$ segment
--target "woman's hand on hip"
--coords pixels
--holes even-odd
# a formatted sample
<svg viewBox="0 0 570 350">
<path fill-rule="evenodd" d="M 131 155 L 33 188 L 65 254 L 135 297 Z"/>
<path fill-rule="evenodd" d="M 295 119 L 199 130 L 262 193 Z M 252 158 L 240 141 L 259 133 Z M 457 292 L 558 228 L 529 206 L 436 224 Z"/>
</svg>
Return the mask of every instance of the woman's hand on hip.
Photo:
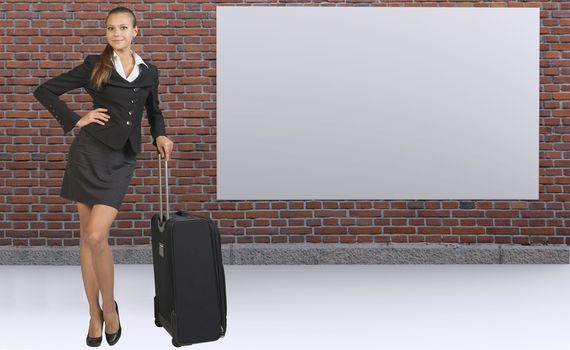
<svg viewBox="0 0 570 350">
<path fill-rule="evenodd" d="M 157 148 L 162 157 L 166 159 L 167 160 L 169 160 L 173 149 L 174 144 L 168 137 L 161 135 L 156 138 L 156 142 Z"/>
<path fill-rule="evenodd" d="M 106 112 L 108 110 L 105 108 L 97 108 L 93 110 L 84 115 L 76 124 L 76 126 L 80 127 L 80 128 L 91 123 L 97 123 L 103 125 L 110 119 L 110 116 L 102 112 Z"/>
</svg>

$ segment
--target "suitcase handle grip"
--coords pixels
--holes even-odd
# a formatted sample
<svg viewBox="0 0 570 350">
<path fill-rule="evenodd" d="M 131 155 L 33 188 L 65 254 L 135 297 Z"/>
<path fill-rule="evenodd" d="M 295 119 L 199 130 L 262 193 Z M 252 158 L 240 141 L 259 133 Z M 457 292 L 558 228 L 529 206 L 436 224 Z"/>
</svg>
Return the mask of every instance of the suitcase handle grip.
<svg viewBox="0 0 570 350">
<path fill-rule="evenodd" d="M 160 207 L 160 218 L 159 223 L 162 222 L 162 226 L 169 218 L 169 208 L 170 210 L 169 201 L 169 197 L 168 176 L 168 162 L 166 158 L 164 161 L 165 165 L 166 191 L 166 219 L 164 216 L 163 211 L 162 178 L 161 162 L 162 158 L 160 153 L 158 154 L 159 166 L 159 185 Z"/>
</svg>

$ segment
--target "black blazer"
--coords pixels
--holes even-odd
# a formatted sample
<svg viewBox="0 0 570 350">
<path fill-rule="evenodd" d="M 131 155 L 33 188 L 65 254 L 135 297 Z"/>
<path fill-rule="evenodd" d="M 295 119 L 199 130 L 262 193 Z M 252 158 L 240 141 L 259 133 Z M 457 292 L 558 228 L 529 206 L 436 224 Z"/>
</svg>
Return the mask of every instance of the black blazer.
<svg viewBox="0 0 570 350">
<path fill-rule="evenodd" d="M 143 110 L 145 108 L 150 127 L 150 132 L 153 138 L 153 143 L 156 147 L 156 137 L 166 135 L 163 116 L 159 107 L 158 94 L 159 77 L 157 67 L 147 62 L 148 68 L 144 64 L 139 65 L 139 76 L 132 82 L 126 81 L 114 68 L 108 82 L 98 90 L 91 86 L 89 80 L 92 68 L 100 55 L 88 55 L 83 63 L 69 71 L 46 81 L 34 90 L 34 96 L 59 122 L 65 134 L 72 130 L 81 117 L 69 108 L 58 96 L 73 89 L 83 87 L 93 99 L 93 108 L 107 108 L 106 114 L 111 117 L 105 124 L 91 123 L 83 127 L 84 130 L 108 146 L 116 150 L 122 149 L 129 138 L 133 149 L 137 153 L 141 153 L 141 125 Z"/>
</svg>

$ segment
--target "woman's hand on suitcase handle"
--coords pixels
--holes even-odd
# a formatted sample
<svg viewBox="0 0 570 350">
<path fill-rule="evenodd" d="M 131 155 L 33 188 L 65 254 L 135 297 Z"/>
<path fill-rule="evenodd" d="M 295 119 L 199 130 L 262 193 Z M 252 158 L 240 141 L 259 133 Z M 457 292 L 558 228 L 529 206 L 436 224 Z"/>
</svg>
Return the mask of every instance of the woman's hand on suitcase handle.
<svg viewBox="0 0 570 350">
<path fill-rule="evenodd" d="M 104 125 L 106 121 L 110 120 L 110 116 L 102 112 L 104 112 L 108 110 L 105 108 L 97 108 L 91 111 L 90 111 L 81 118 L 76 124 L 76 126 L 80 127 L 80 128 L 91 123 L 97 123 L 101 125 Z"/>
<path fill-rule="evenodd" d="M 160 154 L 165 160 L 169 160 L 173 149 L 174 143 L 167 137 L 163 135 L 156 137 L 156 141 L 157 149 Z"/>
</svg>

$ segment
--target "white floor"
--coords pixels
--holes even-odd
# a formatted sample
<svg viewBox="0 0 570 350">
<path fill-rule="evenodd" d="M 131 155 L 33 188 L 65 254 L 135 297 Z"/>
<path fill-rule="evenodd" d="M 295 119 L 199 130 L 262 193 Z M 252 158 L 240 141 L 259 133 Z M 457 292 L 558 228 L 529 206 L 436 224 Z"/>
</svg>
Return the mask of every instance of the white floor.
<svg viewBox="0 0 570 350">
<path fill-rule="evenodd" d="M 285 349 L 369 349 L 396 350 L 401 349 L 476 350 L 569 350 L 570 346 L 568 315 L 570 311 L 570 265 L 284 265 L 262 266 L 226 265 L 225 269 L 227 286 L 228 324 L 226 336 L 215 342 L 201 343 L 180 348 L 248 350 Z M 87 349 L 85 342 L 88 326 L 88 309 L 79 266 L 0 266 L 0 349 Z M 115 295 L 118 302 L 123 333 L 115 349 L 174 349 L 167 331 L 154 325 L 153 308 L 154 287 L 152 265 L 115 265 Z M 103 338 L 102 348 L 110 348 Z"/>
</svg>

